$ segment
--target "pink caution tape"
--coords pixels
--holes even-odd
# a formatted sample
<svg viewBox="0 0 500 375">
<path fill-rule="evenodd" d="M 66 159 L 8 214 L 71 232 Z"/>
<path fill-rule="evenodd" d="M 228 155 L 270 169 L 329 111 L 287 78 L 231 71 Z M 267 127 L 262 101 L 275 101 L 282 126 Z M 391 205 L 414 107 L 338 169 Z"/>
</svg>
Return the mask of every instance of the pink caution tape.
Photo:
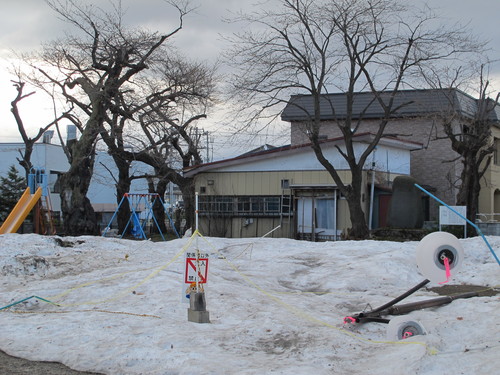
<svg viewBox="0 0 500 375">
<path fill-rule="evenodd" d="M 344 324 L 348 324 L 348 323 L 352 324 L 356 323 L 356 319 L 350 316 L 348 316 L 344 318 Z"/>
<path fill-rule="evenodd" d="M 440 284 L 444 284 L 448 282 L 451 276 L 451 272 L 450 267 L 449 260 L 446 256 L 443 261 L 444 261 L 445 270 L 446 274 L 446 280 L 442 282 L 438 283 Z"/>
<path fill-rule="evenodd" d="M 413 333 L 411 331 L 407 331 L 403 333 L 402 338 L 405 339 L 409 338 L 409 337 L 413 336 Z"/>
</svg>

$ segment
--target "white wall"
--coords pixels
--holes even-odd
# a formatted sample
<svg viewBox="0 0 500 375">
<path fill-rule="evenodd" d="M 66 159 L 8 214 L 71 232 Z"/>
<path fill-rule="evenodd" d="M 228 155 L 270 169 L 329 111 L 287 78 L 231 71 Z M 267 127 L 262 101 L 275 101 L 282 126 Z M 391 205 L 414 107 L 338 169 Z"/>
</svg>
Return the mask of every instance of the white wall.
<svg viewBox="0 0 500 375">
<path fill-rule="evenodd" d="M 94 173 L 88 193 L 88 197 L 92 203 L 107 204 L 117 206 L 115 183 L 113 176 L 117 177 L 117 170 L 111 157 L 105 152 L 98 152 L 96 156 L 96 161 Z M 34 150 L 31 159 L 33 166 L 39 168 L 44 168 L 49 175 L 49 188 L 51 189 L 55 182 L 55 175 L 49 172 L 65 172 L 69 169 L 69 164 L 61 146 L 53 144 L 35 143 Z M 0 176 L 6 177 L 10 166 L 14 165 L 20 175 L 24 177 L 24 170 L 19 164 L 16 158 L 20 157 L 19 148 L 24 149 L 24 143 L 0 143 Z M 147 193 L 147 183 L 143 180 L 135 180 L 132 184 L 131 192 Z M 151 168 L 145 168 L 143 163 L 133 163 L 130 174 L 141 175 L 147 172 L 151 174 Z M 53 211 L 60 211 L 60 199 L 59 194 L 51 193 L 51 200 Z"/>
<path fill-rule="evenodd" d="M 94 172 L 89 190 L 87 195 L 91 202 L 97 204 L 117 204 L 116 191 L 116 180 L 118 177 L 118 172 L 115 164 L 111 156 L 107 152 L 99 151 L 96 156 L 94 168 Z M 153 169 L 140 162 L 135 163 L 133 162 L 131 166 L 130 173 L 131 176 L 137 175 L 136 176 L 153 173 Z M 130 191 L 132 193 L 148 193 L 148 187 L 145 179 L 140 179 L 138 180 L 133 180 Z"/>
<path fill-rule="evenodd" d="M 33 152 L 31 156 L 31 162 L 35 168 L 43 168 L 49 176 L 49 190 L 53 190 L 52 189 L 56 180 L 56 174 L 51 174 L 51 172 L 64 172 L 68 169 L 69 164 L 61 146 L 52 144 L 36 143 L 33 148 Z M 25 173 L 24 169 L 20 166 L 17 158 L 22 158 L 19 149 L 24 150 L 24 143 L 2 143 L 0 146 L 0 176 L 6 177 L 11 166 L 14 165 L 19 172 L 20 176 L 24 177 Z M 60 199 L 59 194 L 50 193 L 50 198 L 53 211 L 60 211 Z"/>
<path fill-rule="evenodd" d="M 299 148 L 273 154 L 266 154 L 265 158 L 245 161 L 234 165 L 223 166 L 217 169 L 218 172 L 234 172 L 267 171 L 302 170 L 324 170 L 324 168 L 317 159 L 312 149 L 305 147 Z M 383 145 L 378 145 L 374 155 L 370 155 L 365 165 L 365 169 L 371 169 L 372 161 L 375 161 L 375 170 L 399 174 L 410 175 L 410 152 L 409 150 Z M 326 157 L 336 169 L 341 170 L 349 169 L 346 161 L 333 145 L 323 146 L 323 151 Z M 366 145 L 362 143 L 355 143 L 355 154 L 359 155 L 366 149 Z"/>
</svg>

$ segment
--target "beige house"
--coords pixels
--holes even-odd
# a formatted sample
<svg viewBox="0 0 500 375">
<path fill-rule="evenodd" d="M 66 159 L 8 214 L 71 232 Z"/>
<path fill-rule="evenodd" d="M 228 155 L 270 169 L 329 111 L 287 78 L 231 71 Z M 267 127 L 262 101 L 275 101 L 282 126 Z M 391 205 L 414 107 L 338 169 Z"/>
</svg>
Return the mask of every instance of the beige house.
<svg viewBox="0 0 500 375">
<path fill-rule="evenodd" d="M 217 162 L 200 165 L 185 170 L 185 177 L 194 177 L 196 190 L 199 195 L 199 228 L 205 235 L 227 237 L 257 237 L 266 235 L 274 237 L 283 237 L 314 240 L 332 240 L 339 239 L 344 231 L 351 226 L 346 201 L 339 192 L 329 174 L 317 160 L 309 144 L 302 144 L 271 149 Z M 397 175 L 410 175 L 410 152 L 422 148 L 421 144 L 388 137 L 382 140 L 376 150 L 371 156 L 364 172 L 363 202 L 371 223 L 377 227 L 380 223 L 380 214 L 387 209 L 387 200 L 381 199 L 388 194 L 386 190 Z M 325 154 L 348 184 L 350 177 L 350 172 L 346 162 L 335 147 L 343 148 L 343 139 L 339 137 L 323 142 L 323 149 Z M 373 136 L 369 133 L 361 133 L 355 139 L 355 147 L 358 153 L 362 153 Z"/>
<path fill-rule="evenodd" d="M 385 132 L 401 139 L 422 143 L 422 148 L 411 151 L 411 175 L 440 199 L 451 205 L 455 205 L 457 190 L 462 164 L 458 154 L 452 150 L 450 141 L 444 133 L 442 122 L 443 118 L 452 119 L 457 132 L 466 133 L 466 128 L 460 129 L 470 119 L 474 119 L 478 106 L 478 100 L 457 89 L 429 89 L 427 90 L 406 90 L 398 92 L 394 106 L 398 110 L 391 114 Z M 496 150 L 493 161 L 482 181 L 479 203 L 480 220 L 500 220 L 500 106 L 496 105 L 494 110 L 489 113 Z M 307 123 L 313 112 L 313 103 L 310 95 L 298 95 L 292 97 L 282 114 L 282 119 L 291 123 L 291 144 L 302 144 L 306 139 Z M 324 97 L 321 103 L 322 136 L 326 139 L 342 135 L 336 123 L 344 120 L 346 116 L 346 94 L 329 94 Z M 353 111 L 353 120 L 359 123 L 359 132 L 375 132 L 383 115 L 382 108 L 373 100 L 374 96 L 371 92 L 355 93 Z M 438 205 L 435 201 L 427 199 L 425 220 L 438 221 Z M 382 92 L 382 97 L 388 98 L 388 94 Z"/>
<path fill-rule="evenodd" d="M 492 128 L 492 134 L 494 138 L 495 151 L 493 161 L 486 172 L 482 181 L 481 182 L 481 190 L 479 198 L 479 212 L 478 219 L 483 222 L 500 222 L 500 127 L 498 126 Z M 500 118 L 500 110 L 497 113 L 498 118 Z"/>
<path fill-rule="evenodd" d="M 196 166 L 186 170 L 186 176 L 193 176 L 200 201 L 200 230 L 211 236 L 242 237 L 269 236 L 316 240 L 322 239 L 337 240 L 350 225 L 347 203 L 337 189 L 330 176 L 319 163 L 307 142 L 307 125 L 313 114 L 312 96 L 298 95 L 292 97 L 282 113 L 282 119 L 291 123 L 291 145 L 246 155 L 218 162 Z M 451 148 L 451 142 L 443 132 L 442 118 L 452 118 L 457 131 L 467 132 L 465 120 L 474 118 L 479 101 L 459 90 L 446 90 L 405 90 L 397 93 L 394 108 L 398 109 L 390 114 L 384 137 L 367 163 L 364 172 L 363 205 L 370 228 L 384 227 L 394 178 L 399 175 L 411 175 L 423 186 L 448 204 L 455 205 L 456 188 L 462 168 L 461 160 Z M 344 160 L 334 148 L 344 143 L 336 123 L 346 119 L 346 94 L 328 94 L 321 100 L 321 138 L 325 141 L 322 145 L 327 157 L 348 183 L 351 174 Z M 493 161 L 482 181 L 479 208 L 481 221 L 500 221 L 500 106 L 497 105 L 490 115 L 492 135 L 496 150 Z M 355 143 L 358 150 L 363 150 L 384 115 L 382 108 L 374 101 L 373 93 L 363 92 L 354 94 L 353 113 L 353 126 L 359 126 Z M 438 203 L 423 195 L 425 220 L 438 221 Z M 389 95 L 381 92 L 382 97 Z"/>
</svg>

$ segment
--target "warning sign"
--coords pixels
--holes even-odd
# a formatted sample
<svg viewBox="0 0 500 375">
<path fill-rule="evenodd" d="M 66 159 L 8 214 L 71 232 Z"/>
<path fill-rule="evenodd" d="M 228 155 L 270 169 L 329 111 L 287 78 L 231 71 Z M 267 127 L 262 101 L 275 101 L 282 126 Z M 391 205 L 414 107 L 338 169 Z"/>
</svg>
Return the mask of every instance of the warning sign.
<svg viewBox="0 0 500 375">
<path fill-rule="evenodd" d="M 196 257 L 186 257 L 185 270 L 185 283 L 193 283 L 191 282 L 205 283 L 207 282 L 208 272 L 208 264 L 209 260 L 207 255 L 207 257 L 201 257 L 197 259 Z"/>
</svg>

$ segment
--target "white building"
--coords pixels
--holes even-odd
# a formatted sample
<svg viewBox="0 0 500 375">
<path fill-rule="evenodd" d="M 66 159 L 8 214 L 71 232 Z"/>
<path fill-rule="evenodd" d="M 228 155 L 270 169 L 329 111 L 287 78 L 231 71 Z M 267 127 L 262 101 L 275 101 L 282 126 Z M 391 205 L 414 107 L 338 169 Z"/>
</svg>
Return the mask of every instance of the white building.
<svg viewBox="0 0 500 375">
<path fill-rule="evenodd" d="M 216 162 L 194 166 L 185 170 L 185 176 L 194 178 L 196 190 L 199 194 L 200 229 L 205 235 L 237 238 L 262 236 L 268 234 L 274 237 L 321 240 L 334 240 L 351 226 L 347 203 L 329 174 L 317 159 L 309 144 L 279 147 Z M 411 150 L 421 149 L 421 144 L 388 137 L 381 139 L 375 152 L 369 157 L 363 170 L 362 204 L 368 219 L 374 223 L 374 227 L 384 226 L 388 203 L 388 189 L 396 176 L 410 176 Z M 338 149 L 344 148 L 343 137 L 323 141 L 322 148 L 325 156 L 337 170 L 342 180 L 347 184 L 351 178 L 350 169 Z M 354 145 L 357 153 L 362 153 L 373 138 L 373 134 L 366 133 L 355 136 Z"/>
<path fill-rule="evenodd" d="M 59 193 L 57 193 L 56 182 L 59 174 L 68 170 L 69 164 L 61 146 L 49 143 L 36 143 L 33 147 L 33 152 L 31 158 L 32 165 L 36 168 L 43 169 L 48 176 L 48 182 L 53 212 L 60 212 L 61 208 Z M 20 165 L 18 159 L 22 159 L 21 152 L 24 152 L 25 147 L 24 143 L 0 143 L 0 176 L 6 177 L 11 166 L 14 166 L 18 171 L 20 175 L 24 177 L 25 173 L 24 169 Z"/>
<path fill-rule="evenodd" d="M 116 196 L 115 179 L 117 171 L 114 161 L 105 151 L 98 151 L 95 158 L 94 172 L 87 196 L 92 204 L 102 226 L 107 225 L 118 205 Z M 43 142 L 34 144 L 31 162 L 34 168 L 43 169 L 48 176 L 48 187 L 52 209 L 56 217 L 61 213 L 61 203 L 57 183 L 58 176 L 69 169 L 69 163 L 61 145 L 50 143 L 50 137 L 45 137 Z M 23 178 L 25 173 L 18 160 L 25 147 L 24 143 L 0 143 L 0 176 L 6 177 L 11 166 L 14 166 Z M 141 193 L 148 193 L 147 182 L 143 179 L 133 180 L 130 192 Z M 151 174 L 151 169 L 140 163 L 132 163 L 131 175 L 143 175 L 147 172 Z"/>
</svg>

